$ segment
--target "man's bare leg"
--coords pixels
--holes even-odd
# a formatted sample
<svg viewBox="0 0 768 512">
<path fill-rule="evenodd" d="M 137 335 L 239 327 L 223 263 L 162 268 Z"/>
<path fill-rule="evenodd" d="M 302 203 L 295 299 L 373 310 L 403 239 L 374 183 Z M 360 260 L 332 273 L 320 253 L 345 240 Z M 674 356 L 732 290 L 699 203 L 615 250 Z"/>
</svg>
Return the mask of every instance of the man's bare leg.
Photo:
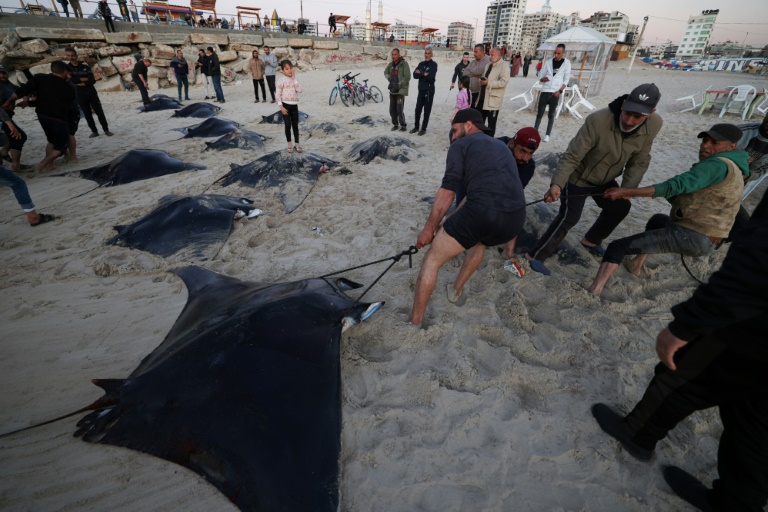
<svg viewBox="0 0 768 512">
<path fill-rule="evenodd" d="M 626 267 L 628 271 L 634 275 L 640 275 L 640 274 L 648 256 L 647 254 L 639 254 L 633 258 L 627 263 Z"/>
<path fill-rule="evenodd" d="M 506 260 L 510 259 L 514 257 L 514 252 L 516 244 L 516 240 L 517 236 L 506 243 L 504 247 L 503 255 Z"/>
<path fill-rule="evenodd" d="M 11 149 L 9 153 L 12 160 L 12 171 L 17 172 L 21 170 L 21 165 L 20 161 L 21 157 L 21 150 Z"/>
<path fill-rule="evenodd" d="M 77 162 L 77 143 L 76 139 L 74 135 L 70 135 L 69 139 L 68 152 L 69 158 L 68 156 L 68 161 L 71 163 Z"/>
<path fill-rule="evenodd" d="M 419 327 L 422 323 L 429 299 L 435 288 L 439 269 L 447 261 L 465 250 L 462 245 L 440 228 L 424 258 L 417 280 L 412 310 L 408 321 Z"/>
<path fill-rule="evenodd" d="M 453 287 L 454 291 L 454 297 L 457 298 L 461 295 L 463 287 L 482 262 L 485 251 L 485 245 L 479 243 L 468 250 L 461 268 Z"/>
<path fill-rule="evenodd" d="M 600 296 L 606 283 L 610 277 L 618 268 L 618 264 L 606 262 L 603 262 L 600 266 L 597 274 L 592 284 L 587 290 L 590 293 L 596 296 Z"/>
<path fill-rule="evenodd" d="M 50 143 L 46 149 L 46 157 L 42 161 L 38 163 L 35 169 L 35 173 L 38 174 L 44 169 L 54 169 L 53 162 L 58 157 L 62 154 L 60 151 L 53 149 L 53 147 Z"/>
</svg>

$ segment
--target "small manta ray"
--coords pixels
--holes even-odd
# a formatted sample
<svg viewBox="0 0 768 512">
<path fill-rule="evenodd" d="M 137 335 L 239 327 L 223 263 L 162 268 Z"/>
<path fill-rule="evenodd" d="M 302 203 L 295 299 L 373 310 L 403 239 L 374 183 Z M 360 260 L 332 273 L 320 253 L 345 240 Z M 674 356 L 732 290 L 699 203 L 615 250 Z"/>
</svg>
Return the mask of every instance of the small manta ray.
<svg viewBox="0 0 768 512">
<path fill-rule="evenodd" d="M 173 270 L 188 287 L 188 302 L 162 343 L 125 379 L 97 379 L 92 382 L 105 390 L 105 395 L 84 410 L 93 410 L 79 421 L 75 435 L 87 442 L 125 447 L 176 463 L 199 473 L 243 511 L 303 511 L 338 512 L 342 417 L 340 365 L 340 338 L 343 331 L 373 315 L 384 303 L 359 303 L 343 292 L 362 286 L 345 279 L 312 279 L 271 285 L 239 280 L 193 266 Z"/>
<path fill-rule="evenodd" d="M 223 135 L 217 139 L 211 142 L 205 142 L 206 148 L 202 151 L 216 150 L 220 151 L 230 149 L 236 149 L 255 150 L 262 149 L 264 145 L 263 142 L 270 138 L 252 131 L 242 129 L 238 129 Z"/>
<path fill-rule="evenodd" d="M 196 102 L 188 105 L 176 111 L 171 117 L 183 117 L 206 118 L 216 117 L 222 109 L 219 107 L 210 103 L 204 102 Z"/>
<path fill-rule="evenodd" d="M 332 135 L 339 135 L 342 130 L 341 126 L 335 123 L 329 122 L 322 122 L 303 127 L 302 130 L 307 132 L 307 139 L 314 137 L 317 138 L 323 138 Z"/>
<path fill-rule="evenodd" d="M 261 116 L 262 118 L 261 124 L 267 123 L 268 124 L 284 124 L 282 112 L 278 111 L 273 114 L 268 116 Z M 300 123 L 306 121 L 309 117 L 309 115 L 300 111 L 299 110 L 298 117 Z"/>
<path fill-rule="evenodd" d="M 359 118 L 353 119 L 349 124 L 360 124 L 368 126 L 373 126 L 376 124 L 388 124 L 391 122 L 383 118 L 375 118 L 369 115 Z"/>
<path fill-rule="evenodd" d="M 172 157 L 162 150 L 131 150 L 105 164 L 78 171 L 64 173 L 57 176 L 78 176 L 82 178 L 95 181 L 102 187 L 114 186 L 170 174 L 178 173 L 187 170 L 205 169 L 204 166 L 186 163 Z"/>
<path fill-rule="evenodd" d="M 425 155 L 413 149 L 413 144 L 408 138 L 388 135 L 373 138 L 354 144 L 348 154 L 349 157 L 356 157 L 354 161 L 368 164 L 377 157 L 402 162 L 407 162 L 413 159 L 421 157 Z"/>
<path fill-rule="evenodd" d="M 279 187 L 278 195 L 285 207 L 285 213 L 290 213 L 300 206 L 314 187 L 321 172 L 325 172 L 338 163 L 313 153 L 305 153 L 296 155 L 288 154 L 284 151 L 277 151 L 263 156 L 245 165 L 230 164 L 231 171 L 215 182 L 225 187 L 233 183 L 238 182 L 261 189 Z"/>
<path fill-rule="evenodd" d="M 212 260 L 230 234 L 234 219 L 244 217 L 252 218 L 262 214 L 261 210 L 255 208 L 251 199 L 214 195 L 202 195 L 187 197 L 171 195 L 162 197 L 157 208 L 135 223 L 125 226 L 114 226 L 118 234 L 105 243 L 142 250 L 178 261 L 201 260 Z"/>
<path fill-rule="evenodd" d="M 552 176 L 554 173 L 564 153 L 560 152 L 549 152 L 536 155 L 536 173 L 546 176 Z"/>
<path fill-rule="evenodd" d="M 230 120 L 214 117 L 206 120 L 201 123 L 181 128 L 175 128 L 174 130 L 185 134 L 184 138 L 205 137 L 217 137 L 231 132 L 239 128 L 240 124 Z"/>
<path fill-rule="evenodd" d="M 167 97 L 160 97 L 150 102 L 149 105 L 140 107 L 139 110 L 143 112 L 151 112 L 163 110 L 178 109 L 183 105 L 175 99 Z"/>
</svg>

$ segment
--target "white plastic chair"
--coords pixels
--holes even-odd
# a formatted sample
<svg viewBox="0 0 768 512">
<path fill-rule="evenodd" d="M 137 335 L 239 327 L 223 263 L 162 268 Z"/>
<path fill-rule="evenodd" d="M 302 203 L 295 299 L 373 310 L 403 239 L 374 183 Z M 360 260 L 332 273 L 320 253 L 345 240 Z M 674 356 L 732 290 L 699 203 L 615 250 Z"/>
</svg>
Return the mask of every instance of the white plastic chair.
<svg viewBox="0 0 768 512">
<path fill-rule="evenodd" d="M 513 101 L 517 99 L 522 99 L 525 101 L 525 105 L 514 111 L 517 112 L 529 108 L 530 108 L 533 103 L 533 91 L 536 86 L 537 82 L 535 82 L 533 86 L 528 90 L 523 93 L 509 99 Z"/>
<path fill-rule="evenodd" d="M 759 105 L 755 107 L 756 112 L 757 111 L 764 116 L 768 111 L 768 88 L 764 88 L 764 93 L 763 100 Z"/>
<path fill-rule="evenodd" d="M 583 96 L 577 85 L 574 84 L 572 87 L 572 100 L 565 104 L 565 105 L 569 112 L 575 117 L 579 119 L 583 119 L 583 117 L 578 111 L 578 107 L 582 105 L 590 110 L 594 110 L 597 108 Z"/>
<path fill-rule="evenodd" d="M 712 88 L 712 84 L 703 90 L 695 93 L 694 94 L 676 99 L 675 101 L 691 101 L 692 104 L 693 105 L 680 111 L 681 112 L 685 112 L 697 109 L 703 104 L 705 96 L 707 91 Z"/>
<path fill-rule="evenodd" d="M 739 85 L 729 91 L 719 116 L 721 119 L 726 112 L 741 114 L 743 121 L 745 118 L 752 102 L 755 99 L 757 92 L 756 88 L 750 85 Z"/>
</svg>

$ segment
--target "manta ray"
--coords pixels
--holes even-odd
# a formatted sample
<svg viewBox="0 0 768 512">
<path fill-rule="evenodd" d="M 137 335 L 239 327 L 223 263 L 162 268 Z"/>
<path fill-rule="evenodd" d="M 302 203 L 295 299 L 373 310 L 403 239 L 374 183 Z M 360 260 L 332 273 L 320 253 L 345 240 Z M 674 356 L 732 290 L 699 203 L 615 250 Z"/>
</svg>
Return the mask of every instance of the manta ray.
<svg viewBox="0 0 768 512">
<path fill-rule="evenodd" d="M 143 452 L 186 467 L 206 478 L 243 511 L 304 511 L 337 512 L 339 505 L 341 411 L 340 336 L 345 329 L 368 318 L 384 304 L 356 302 L 343 292 L 362 286 L 343 279 L 310 279 L 287 283 L 269 284 L 245 282 L 193 266 L 172 271 L 184 281 L 189 293 L 186 305 L 162 343 L 126 378 L 93 380 L 106 394 L 88 408 L 94 410 L 80 421 L 75 435 L 88 442 L 119 446 Z"/>
<path fill-rule="evenodd" d="M 231 132 L 238 129 L 240 124 L 231 120 L 214 117 L 197 124 L 181 128 L 173 129 L 185 134 L 184 138 L 203 137 L 217 137 Z"/>
<path fill-rule="evenodd" d="M 170 156 L 166 152 L 158 150 L 131 150 L 105 164 L 81 170 L 59 174 L 69 176 L 76 175 L 82 178 L 95 181 L 102 186 L 113 186 L 194 169 L 205 169 L 203 166 L 183 162 Z"/>
<path fill-rule="evenodd" d="M 219 107 L 210 103 L 204 102 L 196 102 L 188 105 L 176 111 L 171 117 L 183 117 L 206 118 L 216 117 L 222 109 Z"/>
<path fill-rule="evenodd" d="M 162 96 L 155 98 L 157 99 L 152 100 L 150 104 L 139 108 L 143 112 L 150 112 L 163 110 L 178 109 L 183 105 L 176 100 L 166 96 Z"/>
<path fill-rule="evenodd" d="M 413 148 L 413 144 L 409 139 L 397 136 L 386 135 L 376 137 L 354 144 L 347 155 L 350 157 L 355 157 L 354 161 L 368 164 L 376 158 L 380 158 L 402 162 L 407 162 L 413 159 L 425 156 Z"/>
<path fill-rule="evenodd" d="M 220 151 L 230 149 L 258 150 L 263 148 L 263 142 L 270 138 L 252 131 L 242 129 L 238 129 L 223 135 L 217 139 L 211 142 L 206 142 L 206 148 L 202 151 L 216 150 Z"/>
</svg>

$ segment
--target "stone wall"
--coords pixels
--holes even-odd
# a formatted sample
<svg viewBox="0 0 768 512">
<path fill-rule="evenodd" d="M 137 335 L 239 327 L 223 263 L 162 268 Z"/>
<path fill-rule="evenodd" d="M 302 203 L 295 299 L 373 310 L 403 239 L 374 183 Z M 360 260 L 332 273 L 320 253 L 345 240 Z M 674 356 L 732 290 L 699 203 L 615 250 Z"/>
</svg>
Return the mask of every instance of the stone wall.
<svg viewBox="0 0 768 512">
<path fill-rule="evenodd" d="M 50 61 L 63 58 L 66 46 L 75 48 L 81 60 L 91 65 L 97 80 L 96 89 L 102 91 L 119 91 L 133 87 L 131 73 L 138 57 L 149 57 L 152 61 L 148 78 L 150 90 L 175 85 L 175 75 L 168 65 L 177 49 L 181 49 L 190 66 L 190 83 L 201 83 L 204 79 L 195 66 L 199 49 L 211 46 L 219 56 L 222 66 L 222 75 L 225 82 L 241 79 L 250 79 L 244 66 L 255 48 L 261 51 L 265 45 L 270 47 L 279 60 L 290 59 L 298 70 L 303 71 L 324 67 L 338 68 L 343 71 L 379 63 L 383 66 L 389 57 L 391 48 L 387 45 L 365 45 L 361 42 L 323 38 L 301 37 L 279 34 L 233 31 L 201 31 L 156 33 L 144 32 L 125 32 L 107 33 L 91 28 L 18 27 L 3 30 L 4 38 L 0 46 L 0 63 L 13 74 L 15 69 L 17 81 L 26 82 L 25 69 L 34 74 L 50 72 Z M 435 54 L 438 62 L 454 63 L 460 60 L 462 52 L 440 51 Z M 420 47 L 398 47 L 407 60 L 421 60 L 423 55 Z"/>
</svg>

